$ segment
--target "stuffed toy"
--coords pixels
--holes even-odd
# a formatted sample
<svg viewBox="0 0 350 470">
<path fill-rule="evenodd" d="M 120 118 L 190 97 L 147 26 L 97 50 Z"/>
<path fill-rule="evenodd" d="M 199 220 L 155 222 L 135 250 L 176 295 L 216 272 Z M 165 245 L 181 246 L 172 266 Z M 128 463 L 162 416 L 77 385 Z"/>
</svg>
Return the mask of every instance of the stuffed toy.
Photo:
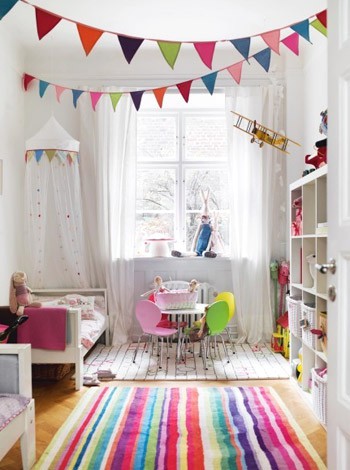
<svg viewBox="0 0 350 470">
<path fill-rule="evenodd" d="M 196 279 L 192 279 L 189 284 L 188 288 L 188 292 L 190 292 L 191 293 L 196 291 L 200 284 Z"/>
<path fill-rule="evenodd" d="M 10 311 L 18 316 L 23 315 L 24 311 L 24 307 L 41 307 L 42 304 L 39 302 L 33 302 L 31 289 L 27 285 L 27 275 L 23 272 L 19 271 L 12 274 L 10 283 L 9 302 Z"/>
<path fill-rule="evenodd" d="M 181 252 L 176 250 L 172 250 L 171 255 L 175 257 L 192 256 L 202 256 L 211 258 L 215 258 L 217 255 L 217 253 L 213 251 L 213 239 L 212 235 L 213 231 L 213 228 L 209 214 L 208 202 L 209 200 L 210 189 L 207 189 L 206 193 L 201 189 L 201 195 L 203 203 L 201 219 L 196 231 L 192 244 L 191 251 L 189 252 Z"/>
</svg>

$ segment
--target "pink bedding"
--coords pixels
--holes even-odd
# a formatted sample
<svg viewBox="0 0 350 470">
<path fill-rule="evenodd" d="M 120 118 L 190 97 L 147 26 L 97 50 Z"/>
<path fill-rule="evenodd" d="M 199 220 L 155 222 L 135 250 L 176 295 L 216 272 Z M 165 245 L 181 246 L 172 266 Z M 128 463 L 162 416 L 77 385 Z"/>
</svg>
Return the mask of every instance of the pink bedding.
<svg viewBox="0 0 350 470">
<path fill-rule="evenodd" d="M 17 337 L 17 343 L 31 343 L 32 347 L 33 348 L 64 351 L 66 346 L 66 335 L 67 313 L 67 307 L 42 307 L 38 308 L 30 307 L 26 307 L 24 313 L 30 318 L 18 328 Z"/>
</svg>

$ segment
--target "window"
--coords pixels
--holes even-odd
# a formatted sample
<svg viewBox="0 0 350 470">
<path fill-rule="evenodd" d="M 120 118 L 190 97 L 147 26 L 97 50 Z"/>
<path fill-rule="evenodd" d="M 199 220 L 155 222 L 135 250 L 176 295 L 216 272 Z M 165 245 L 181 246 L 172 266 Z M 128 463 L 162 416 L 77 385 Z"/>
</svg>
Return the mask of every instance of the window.
<svg viewBox="0 0 350 470">
<path fill-rule="evenodd" d="M 202 206 L 201 190 L 205 191 L 210 190 L 209 209 L 212 224 L 216 226 L 224 245 L 227 246 L 229 238 L 228 230 L 229 222 L 228 199 L 227 132 L 223 94 L 215 97 L 204 93 L 196 93 L 193 105 L 184 103 L 182 97 L 171 95 L 172 105 L 160 110 L 157 104 L 150 99 L 148 105 L 143 102 L 143 108 L 138 112 L 137 121 L 137 185 L 136 256 L 144 255 L 146 238 L 174 237 L 176 249 L 190 251 L 192 243 L 200 218 Z"/>
</svg>

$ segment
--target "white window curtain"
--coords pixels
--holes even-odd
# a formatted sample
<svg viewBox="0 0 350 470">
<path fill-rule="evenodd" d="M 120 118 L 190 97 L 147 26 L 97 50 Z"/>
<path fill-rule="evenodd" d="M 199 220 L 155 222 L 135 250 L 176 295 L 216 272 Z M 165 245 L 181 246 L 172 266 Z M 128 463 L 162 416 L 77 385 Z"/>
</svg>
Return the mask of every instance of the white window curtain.
<svg viewBox="0 0 350 470">
<path fill-rule="evenodd" d="M 50 136 L 52 140 L 48 142 L 39 138 L 39 134 L 25 143 L 33 150 L 27 150 L 26 155 L 25 190 L 25 230 L 24 239 L 26 256 L 24 266 L 31 287 L 39 288 L 62 287 L 87 287 L 88 283 L 86 274 L 84 242 L 82 223 L 80 178 L 79 173 L 79 153 L 75 150 L 66 150 L 74 140 L 70 140 L 69 136 L 52 117 L 44 128 L 49 127 L 53 133 Z M 64 133 L 64 141 L 60 140 L 60 132 Z M 56 146 L 59 142 L 63 144 L 61 148 Z"/>
<path fill-rule="evenodd" d="M 79 102 L 81 130 L 80 136 L 81 146 L 81 167 L 82 193 L 86 240 L 88 251 L 86 260 L 90 285 L 95 286 L 107 286 L 112 338 L 113 345 L 127 343 L 134 315 L 134 266 L 133 255 L 134 243 L 136 167 L 136 111 L 129 95 L 123 95 L 114 113 L 109 99 L 103 97 L 98 104 L 95 111 L 92 110 L 89 93 L 81 95 Z"/>
<path fill-rule="evenodd" d="M 275 258 L 279 259 L 285 256 L 285 223 L 286 199 L 285 176 L 286 167 L 285 163 L 286 155 L 266 144 L 261 148 L 256 144 L 251 144 L 249 135 L 233 127 L 232 110 L 263 124 L 267 127 L 279 131 L 283 129 L 283 86 L 268 86 L 266 87 L 239 87 L 226 90 L 226 109 L 228 126 L 231 216 L 231 250 L 233 285 L 237 308 L 237 320 L 239 341 L 254 344 L 264 341 L 269 341 L 276 326 L 271 301 L 270 261 Z"/>
</svg>

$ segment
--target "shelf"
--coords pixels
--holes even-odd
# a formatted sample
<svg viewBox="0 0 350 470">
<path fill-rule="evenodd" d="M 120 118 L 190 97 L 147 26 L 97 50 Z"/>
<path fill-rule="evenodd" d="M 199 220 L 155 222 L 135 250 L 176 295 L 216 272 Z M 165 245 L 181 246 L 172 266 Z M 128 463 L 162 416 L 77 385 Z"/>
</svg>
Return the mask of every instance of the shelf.
<svg viewBox="0 0 350 470">
<path fill-rule="evenodd" d="M 320 329 L 322 325 L 327 325 L 325 317 L 320 314 L 327 311 L 327 277 L 314 268 L 313 263 L 323 264 L 327 262 L 327 233 L 317 233 L 317 227 L 323 227 L 327 221 L 327 165 L 296 181 L 290 185 L 290 233 L 301 233 L 301 235 L 290 235 L 290 295 L 294 298 L 290 305 L 289 318 L 289 323 L 294 332 L 290 334 L 290 353 L 291 371 L 296 359 L 302 360 L 302 387 L 293 376 L 295 384 L 311 407 L 317 410 L 315 394 L 319 389 L 315 388 L 310 394 L 311 373 L 313 368 L 327 367 L 327 356 L 321 349 L 321 341 L 314 342 L 315 338 L 309 329 Z M 307 321 L 303 331 L 303 338 L 299 337 L 299 323 L 303 318 Z M 312 304 L 315 308 L 304 308 L 302 304 Z M 299 306 L 296 298 L 300 298 Z"/>
</svg>

